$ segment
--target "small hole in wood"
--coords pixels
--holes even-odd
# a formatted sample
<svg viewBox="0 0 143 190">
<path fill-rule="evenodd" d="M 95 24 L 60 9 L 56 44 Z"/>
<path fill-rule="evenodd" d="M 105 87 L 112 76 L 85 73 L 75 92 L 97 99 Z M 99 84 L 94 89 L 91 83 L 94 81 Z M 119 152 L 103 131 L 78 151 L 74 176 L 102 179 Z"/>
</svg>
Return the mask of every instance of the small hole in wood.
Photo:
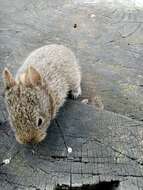
<svg viewBox="0 0 143 190">
<path fill-rule="evenodd" d="M 75 25 L 72 27 L 77 28 L 77 24 L 73 24 Z"/>
</svg>

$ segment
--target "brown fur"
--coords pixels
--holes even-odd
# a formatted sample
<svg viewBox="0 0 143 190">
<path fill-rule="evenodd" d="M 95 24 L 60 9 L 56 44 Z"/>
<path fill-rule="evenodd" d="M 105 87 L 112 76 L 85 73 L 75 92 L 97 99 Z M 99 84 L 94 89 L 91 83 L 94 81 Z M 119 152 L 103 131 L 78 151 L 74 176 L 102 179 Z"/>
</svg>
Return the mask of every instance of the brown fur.
<svg viewBox="0 0 143 190">
<path fill-rule="evenodd" d="M 20 143 L 38 143 L 43 140 L 46 136 L 46 131 L 52 119 L 55 118 L 56 114 L 61 106 L 62 106 L 69 91 L 71 91 L 73 98 L 77 98 L 81 94 L 81 90 L 80 86 L 81 78 L 80 69 L 77 63 L 74 55 L 71 50 L 61 45 L 53 45 L 45 46 L 38 49 L 32 52 L 18 70 L 15 79 L 12 75 L 7 69 L 4 70 L 3 75 L 5 87 L 5 99 L 10 120 L 11 126 L 15 134 L 16 140 Z"/>
</svg>

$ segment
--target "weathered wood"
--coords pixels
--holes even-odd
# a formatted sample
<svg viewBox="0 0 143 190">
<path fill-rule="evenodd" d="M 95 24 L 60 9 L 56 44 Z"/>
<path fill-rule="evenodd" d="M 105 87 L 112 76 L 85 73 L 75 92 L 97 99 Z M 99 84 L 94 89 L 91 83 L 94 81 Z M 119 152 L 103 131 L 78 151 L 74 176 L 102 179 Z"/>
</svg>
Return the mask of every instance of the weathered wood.
<svg viewBox="0 0 143 190">
<path fill-rule="evenodd" d="M 121 0 L 114 0 L 110 3 L 104 1 L 84 0 L 60 1 L 62 0 L 42 0 L 38 1 L 28 0 L 0 0 L 0 73 L 6 65 L 14 74 L 27 55 L 34 49 L 47 44 L 56 43 L 63 44 L 71 48 L 75 53 L 81 66 L 83 75 L 82 82 L 83 95 L 80 99 L 88 98 L 91 102 L 97 94 L 101 94 L 106 110 L 113 112 L 96 112 L 95 108 L 75 102 L 68 103 L 61 111 L 57 120 L 51 126 L 48 131 L 48 137 L 44 142 L 37 146 L 32 147 L 15 144 L 15 140 L 7 122 L 7 114 L 5 110 L 4 100 L 2 96 L 3 90 L 2 75 L 0 75 L 0 173 L 0 190 L 26 189 L 31 190 L 39 189 L 44 190 L 51 190 L 56 183 L 79 186 L 82 184 L 95 183 L 106 180 L 121 180 L 122 189 L 130 190 L 143 189 L 143 123 L 112 113 L 117 112 L 137 120 L 142 120 L 143 111 L 143 97 L 142 93 L 143 73 L 143 58 L 142 54 L 143 50 L 142 23 L 143 14 L 142 7 L 138 6 L 139 1 Z M 1 161 L 10 157 L 12 159 L 9 165 L 4 165 Z M 73 154 L 67 154 L 67 146 L 73 147 Z"/>
<path fill-rule="evenodd" d="M 42 0 L 38 1 L 28 0 L 0 0 L 0 62 L 1 66 L 0 71 L 6 66 L 15 73 L 17 69 L 29 53 L 36 48 L 37 48 L 46 44 L 56 43 L 63 44 L 71 48 L 75 53 L 82 68 L 83 76 L 82 82 L 83 90 L 83 97 L 93 98 L 96 94 L 101 95 L 106 109 L 114 112 L 123 114 L 142 121 L 143 109 L 143 98 L 142 94 L 143 90 L 142 86 L 143 82 L 143 58 L 142 54 L 143 50 L 142 23 L 143 14 L 141 1 L 137 0 L 114 0 L 106 1 L 102 0 L 98 1 L 92 0 Z M 76 29 L 74 26 L 76 23 Z M 96 91 L 95 86 L 97 86 Z"/>
<path fill-rule="evenodd" d="M 19 145 L 13 148 L 13 144 L 15 141 L 7 123 L 1 123 L 0 130 L 1 137 L 0 140 L 0 156 L 1 164 L 3 159 L 10 157 L 12 157 L 10 164 L 0 166 L 0 189 L 4 190 L 7 189 L 11 190 L 14 189 L 28 189 L 33 190 L 37 189 L 46 190 L 52 189 L 57 184 L 77 185 L 92 183 L 97 183 L 100 181 L 117 180 L 121 181 L 122 186 L 127 187 L 132 187 L 132 189 L 143 189 L 143 146 L 142 142 L 143 136 L 143 127 L 141 122 L 137 122 L 131 119 L 106 111 L 98 112 L 93 107 L 74 101 L 70 101 L 62 108 L 56 120 L 52 124 L 48 130 L 48 136 L 44 142 L 36 146 L 27 146 Z M 67 147 L 72 147 L 73 152 L 70 155 L 67 151 Z"/>
</svg>

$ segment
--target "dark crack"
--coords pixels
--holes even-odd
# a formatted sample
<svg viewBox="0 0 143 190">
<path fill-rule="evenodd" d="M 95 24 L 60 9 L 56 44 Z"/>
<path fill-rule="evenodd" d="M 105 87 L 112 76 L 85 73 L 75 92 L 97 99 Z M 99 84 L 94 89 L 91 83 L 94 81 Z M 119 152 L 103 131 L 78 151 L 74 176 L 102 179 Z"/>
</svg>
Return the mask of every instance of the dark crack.
<svg viewBox="0 0 143 190">
<path fill-rule="evenodd" d="M 57 126 L 58 127 L 61 134 L 61 136 L 63 140 L 66 150 L 68 150 L 68 146 L 65 140 L 64 134 L 62 130 L 62 128 L 60 124 L 56 118 L 55 121 L 55 122 Z"/>
<path fill-rule="evenodd" d="M 136 32 L 137 32 L 137 30 L 141 27 L 142 23 L 139 23 L 138 25 L 133 31 L 126 35 L 122 35 L 121 34 L 122 38 L 126 38 L 131 36 L 132 35 Z"/>
<path fill-rule="evenodd" d="M 135 158 L 130 156 L 126 154 L 121 152 L 122 151 L 119 151 L 113 147 L 110 147 L 112 150 L 118 153 L 131 160 L 136 162 L 138 164 L 142 166 L 143 164 L 143 162 L 139 161 L 138 162 L 138 158 Z"/>
<path fill-rule="evenodd" d="M 22 187 L 31 188 L 35 188 L 35 190 L 39 189 L 37 186 L 33 185 L 26 185 L 19 183 L 11 181 L 7 179 L 4 180 L 11 185 L 12 184 L 17 186 L 18 187 Z"/>
<path fill-rule="evenodd" d="M 57 184 L 57 186 L 53 189 L 56 190 L 106 190 L 104 189 L 109 190 L 115 190 L 119 187 L 120 183 L 120 181 L 119 180 L 116 180 L 107 182 L 106 181 L 100 182 L 96 184 L 84 184 L 81 186 L 76 186 L 72 187 L 68 185 L 63 184 L 61 185 Z"/>
</svg>

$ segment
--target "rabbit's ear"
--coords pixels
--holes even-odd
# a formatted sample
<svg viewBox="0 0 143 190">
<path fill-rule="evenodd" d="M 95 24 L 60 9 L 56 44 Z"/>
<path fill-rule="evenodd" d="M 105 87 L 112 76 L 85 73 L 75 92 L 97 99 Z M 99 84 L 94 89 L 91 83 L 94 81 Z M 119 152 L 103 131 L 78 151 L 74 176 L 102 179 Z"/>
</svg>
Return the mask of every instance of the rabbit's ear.
<svg viewBox="0 0 143 190">
<path fill-rule="evenodd" d="M 34 86 L 38 86 L 42 85 L 42 81 L 41 77 L 39 73 L 36 69 L 31 66 L 28 68 L 28 72 L 26 76 L 27 79 L 26 80 L 28 83 L 29 81 L 31 85 Z"/>
<path fill-rule="evenodd" d="M 16 82 L 9 70 L 6 68 L 5 68 L 3 72 L 3 76 L 4 84 L 6 89 L 10 89 L 12 87 L 16 85 Z"/>
</svg>

